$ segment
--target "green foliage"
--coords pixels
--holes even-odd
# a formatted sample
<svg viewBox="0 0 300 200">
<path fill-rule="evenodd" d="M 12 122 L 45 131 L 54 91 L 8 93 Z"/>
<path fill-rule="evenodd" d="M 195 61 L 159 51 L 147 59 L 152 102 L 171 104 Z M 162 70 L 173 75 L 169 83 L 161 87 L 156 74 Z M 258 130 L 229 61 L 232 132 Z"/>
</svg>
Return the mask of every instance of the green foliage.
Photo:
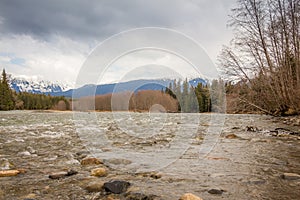
<svg viewBox="0 0 300 200">
<path fill-rule="evenodd" d="M 68 110 L 70 109 L 70 105 L 68 100 L 63 97 L 53 97 L 49 95 L 41 94 L 34 94 L 26 92 L 23 92 L 17 93 L 10 88 L 8 82 L 6 73 L 4 69 L 3 68 L 2 77 L 0 83 L 0 110 L 24 109 L 32 110 L 33 109 L 64 109 Z M 64 102 L 65 106 L 64 107 L 66 108 L 61 108 L 62 106 L 59 107 L 59 102 Z"/>
<path fill-rule="evenodd" d="M 3 69 L 2 76 L 0 84 L 0 110 L 10 110 L 14 109 L 15 101 L 14 103 L 13 93 L 8 84 L 8 82 L 6 74 L 5 69 Z"/>
<path fill-rule="evenodd" d="M 202 112 L 225 112 L 225 95 L 224 82 L 221 80 L 213 80 L 211 85 L 208 84 L 204 85 L 200 82 L 195 88 L 189 85 L 189 84 L 186 78 L 181 85 L 181 80 L 174 80 L 172 85 L 171 83 L 165 90 L 165 93 L 169 95 L 178 101 L 178 111 L 189 113 Z"/>
<path fill-rule="evenodd" d="M 19 102 L 22 102 L 18 109 L 26 109 L 31 110 L 40 109 L 44 110 L 56 108 L 54 107 L 61 101 L 65 102 L 67 111 L 70 107 L 68 100 L 67 100 L 63 97 L 53 97 L 49 95 L 41 94 L 34 94 L 26 92 L 21 92 L 17 94 L 17 98 Z"/>
</svg>

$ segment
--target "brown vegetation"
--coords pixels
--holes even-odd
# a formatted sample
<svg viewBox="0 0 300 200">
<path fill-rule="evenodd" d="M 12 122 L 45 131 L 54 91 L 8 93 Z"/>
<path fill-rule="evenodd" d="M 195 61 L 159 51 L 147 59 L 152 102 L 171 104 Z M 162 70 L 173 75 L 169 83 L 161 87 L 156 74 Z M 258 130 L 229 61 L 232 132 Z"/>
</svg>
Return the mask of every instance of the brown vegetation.
<svg viewBox="0 0 300 200">
<path fill-rule="evenodd" d="M 83 97 L 77 100 L 73 100 L 73 110 L 86 111 L 90 111 L 94 110 L 99 111 L 128 111 L 126 110 L 133 111 L 149 111 L 152 106 L 157 104 L 164 108 L 167 112 L 178 112 L 178 102 L 173 98 L 169 95 L 160 91 L 146 90 L 144 91 L 140 91 L 136 93 L 129 92 L 125 92 L 112 94 L 100 95 L 93 97 Z M 160 111 L 163 112 L 163 110 Z"/>
<path fill-rule="evenodd" d="M 300 112 L 300 14 L 300 0 L 278 0 L 274 1 L 256 0 L 239 0 L 237 8 L 233 10 L 231 25 L 236 32 L 236 34 L 231 47 L 225 47 L 220 58 L 220 63 L 226 74 L 235 80 L 239 81 L 237 85 L 233 86 L 231 91 L 237 95 L 236 102 L 239 106 L 246 107 L 241 104 L 247 104 L 255 110 L 259 110 L 269 114 L 277 115 L 288 114 L 295 114 Z M 242 107 L 237 107 L 238 111 Z"/>
</svg>

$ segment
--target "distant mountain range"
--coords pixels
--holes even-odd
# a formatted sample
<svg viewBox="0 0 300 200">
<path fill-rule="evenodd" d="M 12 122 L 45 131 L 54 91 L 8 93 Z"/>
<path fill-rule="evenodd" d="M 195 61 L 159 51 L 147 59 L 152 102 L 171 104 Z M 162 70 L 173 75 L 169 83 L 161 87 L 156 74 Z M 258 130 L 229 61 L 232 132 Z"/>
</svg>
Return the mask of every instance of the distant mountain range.
<svg viewBox="0 0 300 200">
<path fill-rule="evenodd" d="M 76 89 L 71 89 L 67 86 L 49 82 L 50 81 L 29 81 L 22 78 L 11 78 L 9 82 L 11 88 L 18 92 L 28 92 L 38 94 L 49 94 L 53 96 L 60 96 L 80 98 L 80 97 L 98 95 L 108 94 L 112 93 L 128 91 L 136 92 L 142 90 L 165 90 L 173 80 L 167 79 L 159 79 L 149 80 L 143 79 L 139 80 L 135 80 L 124 82 L 98 85 L 88 84 Z M 199 83 L 206 84 L 206 80 L 199 78 L 189 80 L 189 84 L 195 88 Z"/>
<path fill-rule="evenodd" d="M 57 83 L 53 83 L 49 81 L 39 80 L 27 80 L 26 78 L 12 77 L 10 75 L 9 79 L 9 83 L 11 88 L 17 92 L 26 92 L 38 94 L 50 94 L 63 92 L 69 90 L 70 88 L 69 86 Z"/>
</svg>

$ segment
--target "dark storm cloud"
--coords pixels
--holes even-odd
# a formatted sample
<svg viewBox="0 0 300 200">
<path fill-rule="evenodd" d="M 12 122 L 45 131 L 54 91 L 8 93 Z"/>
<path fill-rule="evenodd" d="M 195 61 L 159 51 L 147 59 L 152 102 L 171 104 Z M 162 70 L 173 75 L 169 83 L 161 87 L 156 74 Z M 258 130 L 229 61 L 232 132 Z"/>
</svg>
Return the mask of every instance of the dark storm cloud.
<svg viewBox="0 0 300 200">
<path fill-rule="evenodd" d="M 210 1 L 206 1 L 200 0 L 196 1 L 178 0 L 153 0 L 149 1 L 131 0 L 101 0 L 94 1 L 72 0 L 41 0 L 2 0 L 0 3 L 0 15 L 2 23 L 0 23 L 0 33 L 5 35 L 12 34 L 28 34 L 45 40 L 49 39 L 53 35 L 61 35 L 65 37 L 80 39 L 81 40 L 102 38 L 126 29 L 147 26 L 155 26 L 171 28 L 183 27 L 206 20 L 211 21 L 210 26 L 219 26 L 219 24 L 214 24 L 214 18 L 218 18 L 218 15 L 224 15 L 224 13 L 220 13 L 215 9 L 225 7 L 231 2 L 222 0 Z"/>
</svg>

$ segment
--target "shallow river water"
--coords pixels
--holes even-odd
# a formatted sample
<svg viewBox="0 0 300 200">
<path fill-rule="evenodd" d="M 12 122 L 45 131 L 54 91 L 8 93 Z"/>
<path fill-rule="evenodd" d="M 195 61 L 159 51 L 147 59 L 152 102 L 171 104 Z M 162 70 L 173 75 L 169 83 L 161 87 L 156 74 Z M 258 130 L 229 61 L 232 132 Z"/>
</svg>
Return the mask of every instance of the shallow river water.
<svg viewBox="0 0 300 200">
<path fill-rule="evenodd" d="M 0 166 L 2 170 L 9 169 L 25 169 L 26 173 L 10 177 L 0 177 L 0 199 L 107 199 L 106 193 L 89 193 L 84 187 L 90 182 L 101 179 L 103 182 L 113 180 L 125 180 L 131 183 L 129 191 L 149 195 L 155 195 L 157 199 L 179 199 L 183 193 L 192 193 L 206 200 L 211 199 L 300 199 L 300 180 L 287 180 L 282 178 L 283 173 L 293 173 L 300 174 L 300 137 L 291 135 L 279 137 L 272 136 L 272 131 L 278 128 L 285 128 L 299 132 L 300 126 L 288 126 L 283 124 L 280 119 L 262 115 L 227 115 L 205 114 L 145 113 L 86 113 L 30 111 L 0 112 Z M 85 157 L 97 157 L 103 161 L 103 166 L 109 170 L 107 176 L 98 178 L 90 176 L 90 170 L 98 166 L 81 166 L 80 161 Z M 70 169 L 76 170 L 78 174 L 57 180 L 49 179 L 49 174 Z M 210 189 L 216 189 L 223 194 L 209 194 Z M 159 177 L 152 176 L 155 172 Z"/>
</svg>

